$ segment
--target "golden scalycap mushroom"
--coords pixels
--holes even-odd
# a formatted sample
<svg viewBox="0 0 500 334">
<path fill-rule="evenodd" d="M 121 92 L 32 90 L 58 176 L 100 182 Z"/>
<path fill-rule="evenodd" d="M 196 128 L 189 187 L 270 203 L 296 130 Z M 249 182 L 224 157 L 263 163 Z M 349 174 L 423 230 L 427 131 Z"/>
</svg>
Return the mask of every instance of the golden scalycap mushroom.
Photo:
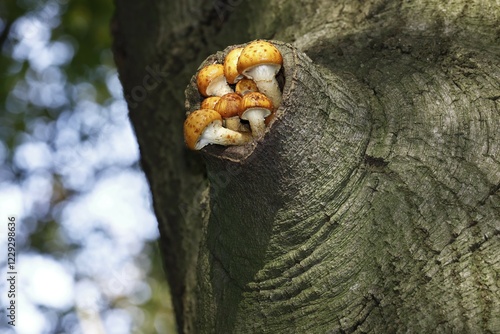
<svg viewBox="0 0 500 334">
<path fill-rule="evenodd" d="M 258 92 L 251 92 L 242 97 L 242 109 L 239 114 L 240 118 L 243 120 L 248 120 L 250 124 L 251 129 L 253 137 L 259 138 L 263 136 L 265 131 L 265 118 L 271 114 L 273 109 L 272 101 L 263 94 Z"/>
<path fill-rule="evenodd" d="M 268 42 L 261 40 L 257 40 L 248 44 L 242 51 L 238 59 L 237 69 L 239 73 L 244 74 L 252 68 L 259 65 L 275 65 L 275 74 L 278 72 L 283 62 L 282 56 L 278 49 L 272 44 Z"/>
<path fill-rule="evenodd" d="M 189 114 L 184 123 L 184 134 L 185 142 L 188 148 L 194 150 L 199 150 L 209 144 L 230 145 L 242 145 L 252 141 L 252 136 L 222 127 L 222 117 L 217 111 L 209 109 L 200 109 Z"/>
<path fill-rule="evenodd" d="M 243 96 L 244 95 L 251 92 L 258 92 L 258 89 L 256 84 L 253 80 L 245 78 L 243 79 L 242 79 L 237 83 L 235 88 L 235 92 Z"/>
<path fill-rule="evenodd" d="M 227 93 L 234 92 L 227 83 L 224 74 L 224 69 L 223 65 L 219 64 L 212 64 L 203 68 L 198 72 L 197 79 L 197 83 L 198 89 L 201 94 L 206 97 L 211 96 L 221 96 Z"/>
<path fill-rule="evenodd" d="M 239 94 L 235 93 L 230 93 L 222 96 L 213 109 L 220 113 L 224 121 L 225 127 L 237 131 L 249 131 L 244 127 L 243 127 L 240 121 L 239 114 L 241 110 L 242 106 L 242 98 Z"/>
<path fill-rule="evenodd" d="M 204 99 L 201 104 L 200 109 L 213 109 L 214 111 L 216 103 L 220 100 L 220 97 L 218 96 L 211 96 Z"/>
<path fill-rule="evenodd" d="M 278 106 L 281 102 L 281 92 L 275 76 L 279 71 L 283 62 L 282 56 L 278 49 L 271 43 L 261 40 L 256 40 L 256 41 L 249 43 L 242 51 L 238 60 L 237 71 L 246 77 L 254 80 L 260 92 L 269 97 L 275 106 Z"/>
<path fill-rule="evenodd" d="M 238 115 L 241 109 L 242 97 L 236 93 L 230 93 L 222 96 L 216 104 L 214 108 L 223 118 L 233 117 Z"/>
<path fill-rule="evenodd" d="M 237 69 L 238 59 L 243 49 L 244 48 L 240 47 L 232 50 L 226 55 L 224 62 L 224 74 L 228 83 L 233 84 L 240 80 L 243 76 L 239 73 Z"/>
</svg>

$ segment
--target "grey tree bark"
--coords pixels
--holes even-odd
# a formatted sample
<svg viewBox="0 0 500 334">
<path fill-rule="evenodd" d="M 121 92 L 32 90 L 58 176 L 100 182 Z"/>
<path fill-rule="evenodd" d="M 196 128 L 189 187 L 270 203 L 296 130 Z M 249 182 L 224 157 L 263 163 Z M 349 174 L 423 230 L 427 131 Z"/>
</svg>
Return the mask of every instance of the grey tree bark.
<svg viewBox="0 0 500 334">
<path fill-rule="evenodd" d="M 142 164 L 149 181 L 160 226 L 162 251 L 180 333 L 500 333 L 500 1 L 458 0 L 448 3 L 432 0 L 304 1 L 269 0 L 187 1 L 141 1 L 119 0 L 113 25 L 115 57 L 141 151 Z M 182 129 L 186 108 L 191 111 L 200 101 L 191 79 L 202 62 L 221 58 L 229 45 L 244 43 L 257 38 L 274 39 L 286 59 L 281 77 L 285 97 L 264 139 L 256 144 L 233 148 L 209 147 L 200 152 L 188 152 L 183 143 Z"/>
</svg>

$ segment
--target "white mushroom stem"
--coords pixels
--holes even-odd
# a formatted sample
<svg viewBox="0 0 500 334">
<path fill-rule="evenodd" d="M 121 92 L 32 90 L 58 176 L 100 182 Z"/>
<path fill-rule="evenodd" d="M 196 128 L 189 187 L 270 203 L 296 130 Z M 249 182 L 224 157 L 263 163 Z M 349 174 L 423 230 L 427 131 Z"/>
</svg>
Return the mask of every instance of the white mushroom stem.
<svg viewBox="0 0 500 334">
<path fill-rule="evenodd" d="M 228 129 L 241 132 L 248 132 L 248 125 L 245 127 L 246 126 L 241 123 L 239 116 L 236 116 L 227 118 L 224 119 L 225 127 Z"/>
<path fill-rule="evenodd" d="M 205 128 L 203 132 L 196 145 L 195 149 L 198 150 L 204 147 L 209 144 L 215 144 L 227 146 L 230 145 L 243 145 L 248 143 L 253 140 L 252 136 L 247 133 L 242 133 L 235 131 L 222 127 L 222 123 L 219 121 L 214 121 Z"/>
<path fill-rule="evenodd" d="M 265 116 L 269 114 L 269 110 L 262 108 L 250 108 L 245 111 L 244 115 L 242 115 L 242 119 L 249 121 L 252 134 L 253 138 L 260 138 L 264 135 L 266 127 L 265 124 Z"/>
<path fill-rule="evenodd" d="M 250 79 L 254 80 L 260 92 L 266 95 L 272 102 L 276 109 L 280 105 L 282 98 L 282 94 L 275 76 L 279 68 L 275 65 L 258 65 L 248 70 L 243 74 Z"/>
<path fill-rule="evenodd" d="M 207 87 L 206 92 L 208 96 L 222 96 L 228 93 L 234 93 L 233 89 L 229 86 L 224 76 L 219 76 L 211 82 L 209 86 Z"/>
<path fill-rule="evenodd" d="M 278 107 L 280 104 L 282 99 L 282 95 L 280 91 L 279 92 L 279 87 L 277 82 L 275 78 L 274 77 L 270 80 L 258 80 L 254 79 L 260 92 L 266 95 L 272 102 L 274 106 Z"/>
</svg>

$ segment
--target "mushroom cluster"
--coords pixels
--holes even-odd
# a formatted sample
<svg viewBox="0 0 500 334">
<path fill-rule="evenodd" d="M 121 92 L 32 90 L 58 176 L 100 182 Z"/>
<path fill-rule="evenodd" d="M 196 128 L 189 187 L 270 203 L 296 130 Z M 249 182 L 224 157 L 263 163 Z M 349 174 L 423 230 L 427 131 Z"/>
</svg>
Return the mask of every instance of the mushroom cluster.
<svg viewBox="0 0 500 334">
<path fill-rule="evenodd" d="M 223 64 L 211 64 L 202 68 L 197 74 L 197 84 L 200 94 L 205 97 L 201 104 L 200 109 L 190 113 L 184 123 L 184 134 L 186 145 L 193 150 L 199 150 L 209 144 L 228 145 L 243 145 L 260 138 L 264 135 L 266 127 L 266 118 L 270 117 L 281 102 L 281 92 L 276 77 L 283 63 L 282 55 L 274 45 L 262 40 L 256 40 L 243 47 L 233 49 L 226 56 Z"/>
</svg>

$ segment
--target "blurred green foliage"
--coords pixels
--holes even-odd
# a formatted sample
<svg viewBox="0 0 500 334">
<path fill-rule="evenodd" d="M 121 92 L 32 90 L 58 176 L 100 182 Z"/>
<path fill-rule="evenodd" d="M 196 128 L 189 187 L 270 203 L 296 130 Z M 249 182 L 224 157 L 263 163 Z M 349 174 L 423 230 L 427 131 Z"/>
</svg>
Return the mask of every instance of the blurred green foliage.
<svg viewBox="0 0 500 334">
<path fill-rule="evenodd" d="M 110 83 L 116 75 L 111 49 L 110 23 L 113 13 L 113 0 L 59 0 L 45 1 L 23 0 L 9 0 L 0 2 L 0 142 L 0 189 L 9 184 L 23 185 L 20 189 L 30 189 L 25 184 L 35 176 L 50 182 L 49 190 L 24 209 L 18 244 L 28 254 L 38 254 L 62 261 L 77 262 L 77 254 L 85 244 L 66 237 L 61 227 L 61 213 L 67 204 L 89 191 L 101 176 L 118 169 L 140 171 L 137 161 L 130 163 L 98 163 L 91 168 L 94 175 L 83 186 L 75 186 L 71 178 L 71 169 L 60 165 L 57 158 L 46 166 L 28 168 L 15 159 L 20 147 L 27 143 L 42 144 L 52 152 L 52 158 L 58 155 L 64 144 L 62 133 L 77 109 L 85 108 L 85 103 L 99 111 L 100 119 L 93 123 L 85 124 L 85 119 L 73 127 L 79 138 L 68 140 L 67 144 L 76 150 L 96 144 L 109 122 L 114 122 L 112 115 L 107 114 L 122 98 L 117 96 Z M 104 309 L 125 309 L 132 317 L 131 333 L 174 333 L 173 313 L 168 290 L 155 240 L 146 240 L 139 255 L 132 260 L 144 271 L 143 277 L 150 290 L 150 297 L 145 301 L 135 302 L 130 294 L 107 298 Z M 70 310 L 58 311 L 57 322 L 53 326 L 54 332 L 68 332 L 68 328 L 78 328 L 79 311 L 75 305 Z M 40 48 L 23 49 L 23 43 L 40 46 Z M 77 270 L 74 279 L 76 283 L 81 277 Z M 141 312 L 129 311 L 139 307 Z"/>
</svg>

